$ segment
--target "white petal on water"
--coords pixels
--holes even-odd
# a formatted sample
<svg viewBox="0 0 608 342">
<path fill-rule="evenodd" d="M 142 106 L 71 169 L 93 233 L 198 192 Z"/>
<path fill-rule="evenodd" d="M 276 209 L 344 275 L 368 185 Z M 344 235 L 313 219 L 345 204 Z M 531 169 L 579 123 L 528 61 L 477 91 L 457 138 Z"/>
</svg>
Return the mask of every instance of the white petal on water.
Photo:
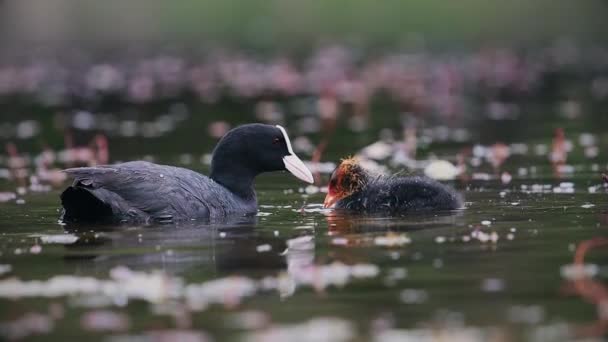
<svg viewBox="0 0 608 342">
<path fill-rule="evenodd" d="M 476 172 L 471 175 L 473 180 L 477 180 L 488 181 L 492 179 L 494 177 L 488 173 Z"/>
<path fill-rule="evenodd" d="M 348 245 L 348 239 L 340 237 L 336 238 L 334 238 L 331 240 L 331 244 L 334 245 Z"/>
<path fill-rule="evenodd" d="M 476 230 L 471 233 L 471 237 L 474 239 L 476 239 L 481 242 L 484 243 L 488 242 L 493 240 L 493 239 L 492 235 L 487 233 L 480 230 Z M 496 240 L 498 239 L 496 236 Z"/>
<path fill-rule="evenodd" d="M 37 313 L 28 313 L 23 316 L 13 321 L 5 321 L 0 324 L 0 334 L 9 340 L 18 340 L 33 335 L 49 334 L 54 328 L 54 322 L 52 317 L 48 315 Z"/>
<path fill-rule="evenodd" d="M 115 304 L 115 301 L 112 300 L 112 298 L 99 294 L 94 294 L 92 295 L 83 296 L 75 297 L 71 297 L 68 301 L 69 306 L 77 307 L 90 308 L 101 308 L 111 306 Z"/>
<path fill-rule="evenodd" d="M 483 279 L 481 286 L 482 291 L 487 292 L 498 292 L 503 291 L 505 287 L 504 280 L 503 280 L 499 278 L 485 278 L 487 279 Z"/>
<path fill-rule="evenodd" d="M 105 339 L 106 341 L 111 342 L 149 342 L 147 341 L 164 342 L 180 341 L 191 342 L 209 342 L 213 340 L 206 334 L 199 330 L 185 330 L 181 329 L 179 330 L 150 330 L 141 335 L 113 335 Z"/>
<path fill-rule="evenodd" d="M 84 330 L 93 331 L 124 331 L 128 329 L 130 325 L 129 317 L 126 314 L 107 310 L 96 310 L 87 312 L 81 317 L 81 325 Z"/>
<path fill-rule="evenodd" d="M 406 268 L 402 267 L 396 267 L 388 270 L 387 278 L 394 280 L 398 280 L 405 279 L 408 275 L 408 271 Z"/>
<path fill-rule="evenodd" d="M 598 146 L 587 146 L 589 147 L 585 147 L 584 152 L 585 157 L 589 158 L 590 159 L 595 158 L 599 155 L 600 149 L 599 150 Z"/>
<path fill-rule="evenodd" d="M 451 326 L 447 328 L 421 329 L 392 329 L 382 330 L 375 334 L 374 339 L 375 342 L 409 342 L 422 341 L 426 342 L 437 341 L 464 342 L 479 342 L 491 340 L 496 336 L 501 336 L 495 334 L 492 330 L 468 327 Z"/>
<path fill-rule="evenodd" d="M 310 230 L 314 229 L 314 225 L 310 224 L 306 225 L 302 225 L 296 226 L 292 229 L 297 230 Z"/>
<path fill-rule="evenodd" d="M 45 244 L 70 244 L 74 243 L 78 240 L 78 236 L 70 234 L 55 234 L 51 235 L 43 235 L 39 236 L 41 242 Z"/>
<path fill-rule="evenodd" d="M 542 307 L 536 305 L 526 306 L 521 306 L 517 305 L 509 308 L 508 313 L 508 317 L 511 322 L 515 323 L 538 324 L 543 320 L 545 315 Z"/>
<path fill-rule="evenodd" d="M 357 265 L 350 266 L 351 273 L 354 278 L 371 278 L 376 277 L 379 273 L 379 269 L 376 265 L 368 264 L 355 264 Z"/>
<path fill-rule="evenodd" d="M 266 326 L 270 323 L 270 319 L 269 315 L 261 311 L 248 310 L 250 311 L 245 311 L 239 312 L 229 316 L 227 320 L 231 326 L 240 329 L 245 329 L 249 330 L 256 329 L 260 329 Z"/>
<path fill-rule="evenodd" d="M 572 332 L 573 333 L 571 324 L 566 323 L 557 321 L 559 322 L 547 324 L 538 324 L 533 327 L 529 335 L 530 341 L 560 341 L 573 340 Z M 535 313 L 531 313 L 529 317 L 532 320 L 538 320 L 534 317 Z"/>
<path fill-rule="evenodd" d="M 11 192 L 0 192 L 0 203 L 5 202 L 7 202 L 16 199 L 17 195 L 15 193 Z"/>
<path fill-rule="evenodd" d="M 16 136 L 21 139 L 25 139 L 30 138 L 38 134 L 40 130 L 40 124 L 36 121 L 31 120 L 27 120 L 25 121 L 19 122 L 16 127 Z"/>
<path fill-rule="evenodd" d="M 579 135 L 579 144 L 582 146 L 591 146 L 596 144 L 596 136 L 591 133 L 585 132 L 584 132 Z"/>
<path fill-rule="evenodd" d="M 393 147 L 392 145 L 382 141 L 379 141 L 367 146 L 360 151 L 360 154 L 365 157 L 376 160 L 380 160 L 388 158 L 393 152 Z"/>
<path fill-rule="evenodd" d="M 428 177 L 439 180 L 453 180 L 461 173 L 461 169 L 455 166 L 448 161 L 442 160 L 434 160 L 427 165 L 424 170 L 424 174 Z"/>
<path fill-rule="evenodd" d="M 256 293 L 258 286 L 254 280 L 246 277 L 236 276 L 233 277 L 221 278 L 197 284 L 189 284 L 184 289 L 184 296 L 187 302 L 193 310 L 206 308 L 210 304 L 223 304 L 230 307 L 234 306 L 240 303 L 243 298 L 252 296 Z"/>
<path fill-rule="evenodd" d="M 350 322 L 340 318 L 328 317 L 318 317 L 305 322 L 293 324 L 274 325 L 266 329 L 244 335 L 242 340 L 249 341 L 281 342 L 288 341 L 293 342 L 308 341 L 329 342 L 338 341 L 336 342 L 352 340 L 357 334 L 355 326 Z"/>
<path fill-rule="evenodd" d="M 501 175 L 501 181 L 503 184 L 507 184 L 511 182 L 512 178 L 511 174 L 507 172 L 503 172 Z"/>
<path fill-rule="evenodd" d="M 573 193 L 574 191 L 574 189 L 572 188 L 568 188 L 554 187 L 552 191 L 554 192 L 552 193 Z"/>
<path fill-rule="evenodd" d="M 425 302 L 428 298 L 429 296 L 426 290 L 420 289 L 405 289 L 400 292 L 400 299 L 403 303 L 410 304 L 419 304 Z"/>
<path fill-rule="evenodd" d="M 374 238 L 374 244 L 378 246 L 386 246 L 390 247 L 397 246 L 402 246 L 411 243 L 411 239 L 405 234 L 398 234 L 390 233 L 384 236 L 378 236 Z"/>
<path fill-rule="evenodd" d="M 272 249 L 271 245 L 267 244 L 263 244 L 256 247 L 256 251 L 260 253 L 265 252 L 271 251 Z"/>
<path fill-rule="evenodd" d="M 317 213 L 329 213 L 333 211 L 333 209 L 324 208 L 322 204 L 309 204 L 300 209 L 293 209 L 294 212 Z"/>
<path fill-rule="evenodd" d="M 598 274 L 599 270 L 598 265 L 592 264 L 569 264 L 563 265 L 560 269 L 560 273 L 563 278 L 570 280 L 575 280 L 583 278 L 592 277 Z"/>
<path fill-rule="evenodd" d="M 0 275 L 11 272 L 12 268 L 12 266 L 8 264 L 0 264 Z"/>
<path fill-rule="evenodd" d="M 320 190 L 319 187 L 312 185 L 308 185 L 305 189 L 305 193 L 308 194 L 315 194 L 319 193 Z"/>
</svg>

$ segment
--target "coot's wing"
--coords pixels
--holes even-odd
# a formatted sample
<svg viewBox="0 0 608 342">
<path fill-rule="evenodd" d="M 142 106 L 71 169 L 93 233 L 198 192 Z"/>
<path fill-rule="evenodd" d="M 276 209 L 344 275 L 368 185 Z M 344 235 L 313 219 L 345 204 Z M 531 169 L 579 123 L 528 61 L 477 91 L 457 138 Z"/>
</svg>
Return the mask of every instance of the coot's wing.
<svg viewBox="0 0 608 342">
<path fill-rule="evenodd" d="M 157 221 L 168 221 L 209 217 L 210 212 L 208 204 L 212 197 L 216 197 L 221 190 L 217 184 L 208 178 L 195 172 L 185 169 L 138 161 L 114 165 L 68 169 L 64 171 L 74 177 L 73 188 L 85 189 L 103 202 L 111 206 L 115 215 L 124 216 L 139 216 L 146 215 Z"/>
</svg>

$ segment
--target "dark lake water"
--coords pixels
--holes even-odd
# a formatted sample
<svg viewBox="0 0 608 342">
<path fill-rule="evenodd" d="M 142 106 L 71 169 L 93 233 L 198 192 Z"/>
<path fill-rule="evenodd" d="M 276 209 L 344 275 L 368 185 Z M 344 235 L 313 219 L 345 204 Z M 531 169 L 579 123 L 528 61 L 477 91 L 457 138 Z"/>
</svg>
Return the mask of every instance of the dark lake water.
<svg viewBox="0 0 608 342">
<path fill-rule="evenodd" d="M 285 174 L 264 174 L 256 182 L 260 213 L 255 217 L 210 224 L 196 223 L 168 226 L 79 227 L 77 231 L 58 223 L 60 186 L 43 193 L 31 192 L 0 204 L 0 332 L 9 338 L 123 341 L 171 340 L 320 341 L 422 341 L 439 340 L 462 341 L 553 341 L 605 335 L 608 319 L 607 280 L 608 194 L 598 175 L 608 167 L 606 119 L 600 113 L 576 120 L 557 119 L 549 123 L 533 116 L 507 121 L 467 122 L 462 128 L 471 134 L 466 143 L 436 142 L 422 150 L 419 159 L 435 153 L 453 160 L 463 145 L 510 143 L 512 153 L 496 174 L 485 161 L 467 168 L 469 179 L 450 182 L 465 196 L 466 208 L 455 212 L 395 217 L 362 217 L 322 210 L 324 193 L 315 187 L 307 187 Z M 148 140 L 121 138 L 109 139 L 114 162 L 152 155 L 158 160 L 207 172 L 198 157 L 211 151 L 213 138 L 192 146 L 199 136 L 195 127 L 207 119 L 192 117 L 166 137 Z M 379 129 L 393 124 L 375 116 L 369 129 L 362 133 L 339 131 L 326 158 L 333 161 L 377 140 Z M 565 166 L 556 173 L 541 146 L 550 151 L 554 129 L 563 126 L 573 149 Z M 583 154 L 585 139 L 580 136 L 593 137 L 600 154 L 588 158 Z M 508 171 L 513 180 L 501 181 L 501 171 Z M 14 185 L 4 180 L 1 189 L 14 191 Z M 574 266 L 576 252 L 584 256 L 582 263 Z M 187 152 L 195 156 L 194 162 L 180 155 Z M 599 246 L 585 250 L 590 240 Z M 526 152 L 514 152 L 525 145 Z"/>
</svg>

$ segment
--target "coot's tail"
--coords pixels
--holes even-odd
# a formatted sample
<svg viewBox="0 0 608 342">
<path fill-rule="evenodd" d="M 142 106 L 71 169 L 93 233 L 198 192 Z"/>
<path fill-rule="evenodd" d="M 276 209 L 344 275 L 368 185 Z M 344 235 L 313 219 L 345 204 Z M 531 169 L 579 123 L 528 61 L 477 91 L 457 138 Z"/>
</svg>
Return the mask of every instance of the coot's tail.
<svg viewBox="0 0 608 342">
<path fill-rule="evenodd" d="M 64 191 L 60 196 L 63 207 L 63 212 L 61 218 L 63 222 L 96 223 L 113 223 L 118 222 L 125 217 L 129 207 L 127 202 L 117 194 L 109 189 L 105 189 L 105 184 L 112 184 L 111 181 L 117 173 L 115 169 L 108 166 L 100 166 L 96 167 L 85 167 L 62 170 L 75 179 L 73 184 Z"/>
<path fill-rule="evenodd" d="M 113 212 L 111 206 L 107 204 L 99 198 L 92 192 L 86 189 L 74 186 L 69 186 L 60 196 L 63 209 L 61 219 L 63 222 L 96 223 L 106 222 L 111 220 L 113 216 Z"/>
</svg>

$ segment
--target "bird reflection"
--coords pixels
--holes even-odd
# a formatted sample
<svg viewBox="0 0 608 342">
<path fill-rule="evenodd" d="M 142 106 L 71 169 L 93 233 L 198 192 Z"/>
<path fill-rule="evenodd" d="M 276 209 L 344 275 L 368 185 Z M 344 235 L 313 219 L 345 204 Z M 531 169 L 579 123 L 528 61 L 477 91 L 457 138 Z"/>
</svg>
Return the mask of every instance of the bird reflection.
<svg viewBox="0 0 608 342">
<path fill-rule="evenodd" d="M 327 232 L 331 239 L 340 238 L 349 242 L 340 246 L 330 242 L 326 247 L 327 255 L 318 259 L 315 254 L 316 246 L 328 242 L 312 230 L 299 229 L 278 233 L 260 225 L 258 217 L 241 217 L 218 223 L 195 223 L 166 226 L 134 227 L 126 226 L 107 228 L 66 226 L 66 232 L 78 238 L 75 242 L 66 244 L 64 259 L 75 268 L 75 273 L 79 275 L 93 275 L 103 278 L 119 265 L 135 271 L 150 272 L 156 270 L 181 278 L 225 279 L 235 275 L 258 279 L 260 289 L 275 289 L 282 298 L 292 296 L 300 286 L 309 286 L 321 294 L 329 286 L 340 286 L 357 277 L 375 277 L 379 268 L 350 246 L 367 247 L 377 244 L 378 236 L 390 240 L 390 234 L 402 236 L 404 232 L 416 230 L 453 227 L 460 224 L 459 214 L 450 212 L 430 215 L 410 215 L 402 217 L 381 218 L 350 215 L 338 211 L 324 212 L 325 216 L 314 216 L 327 222 Z"/>
<path fill-rule="evenodd" d="M 325 216 L 330 234 L 334 234 L 342 236 L 359 235 L 369 233 L 375 233 L 387 231 L 403 232 L 421 230 L 426 230 L 454 225 L 458 223 L 458 218 L 462 216 L 462 211 L 447 211 L 431 213 L 414 213 L 402 216 L 381 216 L 359 215 L 339 210 L 335 210 L 326 212 Z"/>
<path fill-rule="evenodd" d="M 65 245 L 66 251 L 64 259 L 77 267 L 77 273 L 92 272 L 101 276 L 107 274 L 110 269 L 119 265 L 140 271 L 161 270 L 168 274 L 179 275 L 187 272 L 215 276 L 224 276 L 234 274 L 245 274 L 254 276 L 266 273 L 288 270 L 290 264 L 295 262 L 289 258 L 294 258 L 296 264 L 301 264 L 302 259 L 311 264 L 314 259 L 314 240 L 309 248 L 304 250 L 306 257 L 302 258 L 302 249 L 292 245 L 292 250 L 298 250 L 294 254 L 288 247 L 294 236 L 280 237 L 265 233 L 258 226 L 258 216 L 232 218 L 220 223 L 191 223 L 178 226 L 171 225 L 139 227 L 122 226 L 116 227 L 66 226 L 66 232 L 78 236 L 76 242 Z"/>
</svg>

